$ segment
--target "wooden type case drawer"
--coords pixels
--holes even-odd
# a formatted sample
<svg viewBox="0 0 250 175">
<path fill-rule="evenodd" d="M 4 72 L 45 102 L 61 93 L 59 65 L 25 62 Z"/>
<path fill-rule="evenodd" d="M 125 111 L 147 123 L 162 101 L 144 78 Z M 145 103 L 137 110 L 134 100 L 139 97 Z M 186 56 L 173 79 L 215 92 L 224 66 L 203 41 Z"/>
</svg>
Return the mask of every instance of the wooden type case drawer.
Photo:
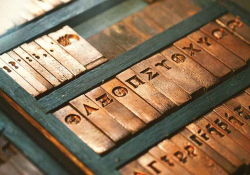
<svg viewBox="0 0 250 175">
<path fill-rule="evenodd" d="M 85 167 L 86 164 L 96 174 L 116 174 L 119 167 L 161 140 L 168 134 L 184 126 L 193 119 L 208 111 L 224 100 L 250 84 L 246 78 L 249 72 L 248 63 L 250 46 L 246 33 L 249 29 L 249 23 L 242 23 L 239 18 L 234 19 L 230 14 L 225 14 L 226 8 L 216 3 L 208 2 L 202 5 L 188 0 L 182 0 L 174 1 L 164 0 L 148 5 L 140 0 L 124 2 L 103 14 L 103 17 L 97 16 L 77 26 L 73 21 L 66 21 L 73 27 L 61 26 L 48 32 L 44 31 L 42 36 L 34 35 L 33 39 L 14 45 L 1 54 L 0 64 L 3 71 L 0 74 L 7 83 L 1 83 L 1 95 L 55 145 L 72 161 L 83 171 L 90 173 Z M 247 153 L 245 159 L 242 151 L 242 157 L 219 155 L 215 152 L 223 148 L 207 144 L 198 150 L 200 165 L 207 165 L 206 154 L 213 154 L 210 161 L 211 167 L 201 166 L 201 170 L 213 173 L 228 174 L 236 171 L 248 162 Z M 127 168 L 123 168 L 120 172 L 129 172 L 135 166 L 138 170 L 137 174 L 144 173 L 177 173 L 187 169 L 194 174 L 195 169 L 189 169 L 197 161 L 191 161 L 190 165 L 171 167 L 171 161 L 164 157 L 167 168 L 161 163 L 149 163 L 159 159 L 163 153 L 159 148 L 154 148 Z M 233 133 L 234 141 L 248 151 L 248 147 L 242 141 L 248 142 L 247 135 L 249 128 L 245 126 L 248 121 L 244 121 L 248 116 L 246 96 L 237 98 L 237 103 L 243 104 L 234 112 L 244 117 L 231 119 L 243 126 L 232 126 Z M 100 21 L 110 14 L 123 8 L 128 8 L 135 4 L 129 14 L 119 15 L 112 22 L 103 25 L 99 24 L 99 29 L 92 26 L 93 31 L 82 28 L 95 20 Z M 188 129 L 170 139 L 175 145 L 182 146 L 192 132 L 197 130 Z M 231 122 L 228 117 L 222 114 L 217 127 L 225 127 L 222 123 Z M 149 140 L 139 144 L 140 149 L 129 152 L 144 136 Z M 193 112 L 188 112 L 185 121 L 179 117 L 173 119 L 185 110 Z M 192 151 L 193 145 L 185 149 L 191 152 L 189 156 L 196 156 Z M 222 108 L 216 108 L 213 113 L 219 116 Z M 195 111 L 195 105 L 203 105 L 202 110 Z M 159 131 L 154 139 L 149 139 L 155 131 Z M 164 125 L 171 126 L 167 131 L 162 129 Z M 19 98 L 19 93 L 29 97 Z M 228 87 L 229 92 L 219 90 Z M 74 6 L 79 2 L 75 2 L 67 6 Z M 220 92 L 218 100 L 214 95 Z M 229 134 L 224 128 L 224 135 Z M 8 89 L 9 85 L 15 89 Z M 120 153 L 124 149 L 126 154 Z M 98 168 L 95 164 L 102 164 Z M 177 120 L 181 122 L 176 125 Z M 208 106 L 204 107 L 207 102 Z"/>
</svg>

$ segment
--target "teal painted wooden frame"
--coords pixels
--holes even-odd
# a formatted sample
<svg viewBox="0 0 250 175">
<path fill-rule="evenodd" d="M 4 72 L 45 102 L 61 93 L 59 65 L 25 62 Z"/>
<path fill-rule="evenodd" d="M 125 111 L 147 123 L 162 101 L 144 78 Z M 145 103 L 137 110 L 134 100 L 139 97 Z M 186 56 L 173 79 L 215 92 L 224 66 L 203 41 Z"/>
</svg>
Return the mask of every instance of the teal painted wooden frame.
<svg viewBox="0 0 250 175">
<path fill-rule="evenodd" d="M 119 174 L 117 168 L 139 155 L 149 148 L 187 124 L 213 108 L 217 105 L 250 85 L 250 66 L 244 70 L 215 88 L 204 95 L 185 106 L 176 112 L 167 117 L 163 116 L 161 121 L 150 127 L 114 150 L 102 156 L 98 155 L 92 150 L 65 126 L 60 122 L 56 118 L 53 114 L 47 113 L 52 109 L 46 106 L 47 101 L 40 100 L 38 101 L 30 95 L 13 80 L 1 70 L 0 75 L 1 79 L 0 84 L 0 89 L 11 98 L 56 138 L 82 162 L 97 174 Z M 160 36 L 164 36 L 159 45 L 154 38 L 125 53 L 119 58 L 114 59 L 113 62 L 108 62 L 74 80 L 74 81 L 84 84 L 77 87 L 77 92 L 71 92 L 67 87 L 71 87 L 72 82 L 60 88 L 51 94 L 55 94 L 52 98 L 60 98 L 63 91 L 70 95 L 58 104 L 54 103 L 53 109 L 66 102 L 72 98 L 85 92 L 94 86 L 98 85 L 100 82 L 99 80 L 89 83 L 83 79 L 90 78 L 94 75 L 98 75 L 108 68 L 112 70 L 112 74 L 101 77 L 106 79 L 111 77 L 135 63 L 156 52 L 182 37 L 201 27 L 208 22 L 213 20 L 228 11 L 223 6 L 216 3 L 212 3 L 208 1 L 205 3 L 200 0 L 193 0 L 203 7 L 205 7 L 202 11 L 186 20 L 183 21 L 158 35 Z M 129 63 L 124 66 L 120 65 L 118 70 L 115 66 L 116 60 L 124 57 L 124 55 L 127 56 L 129 61 L 137 57 L 138 59 Z M 138 58 L 136 53 L 141 49 L 144 53 L 152 43 L 156 44 L 155 48 Z M 241 16 L 244 22 L 248 23 L 249 17 L 249 13 L 243 13 Z M 179 30 L 178 35 L 174 35 L 173 31 Z M 50 95 L 45 98 L 51 99 Z M 85 86 L 85 90 L 81 88 Z M 167 40 L 165 37 L 169 36 Z"/>
<path fill-rule="evenodd" d="M 43 109 L 48 112 L 58 107 L 68 101 L 76 97 L 85 92 L 89 89 L 99 85 L 104 82 L 102 81 L 113 77 L 119 73 L 135 64 L 140 61 L 152 55 L 165 48 L 177 40 L 198 29 L 202 26 L 220 16 L 226 12 L 226 8 L 221 5 L 215 3 L 209 7 L 204 9 L 200 12 L 193 16 L 179 23 L 148 40 L 112 60 L 105 63 L 93 70 L 88 72 L 64 86 L 57 89 L 48 95 L 38 100 L 38 102 Z"/>
<path fill-rule="evenodd" d="M 41 148 L 25 133 L 15 124 L 13 122 L 0 108 L 0 131 L 1 135 L 0 137 L 4 137 L 11 141 L 28 159 L 44 173 L 47 174 L 60 175 L 64 175 L 68 174 L 63 167 L 57 163 L 50 155 Z"/>
<path fill-rule="evenodd" d="M 19 27 L 18 29 L 11 32 L 0 38 L 0 54 L 4 53 L 13 48 L 23 43 L 31 40 L 35 37 L 41 36 L 50 30 L 54 29 L 55 27 L 59 27 L 63 25 L 70 23 L 73 25 L 79 21 L 83 22 L 96 15 L 126 0 L 90 0 L 92 1 L 86 0 L 74 0 L 68 4 L 64 5 L 58 9 L 56 9 L 38 18 L 33 20 L 29 23 Z"/>
</svg>

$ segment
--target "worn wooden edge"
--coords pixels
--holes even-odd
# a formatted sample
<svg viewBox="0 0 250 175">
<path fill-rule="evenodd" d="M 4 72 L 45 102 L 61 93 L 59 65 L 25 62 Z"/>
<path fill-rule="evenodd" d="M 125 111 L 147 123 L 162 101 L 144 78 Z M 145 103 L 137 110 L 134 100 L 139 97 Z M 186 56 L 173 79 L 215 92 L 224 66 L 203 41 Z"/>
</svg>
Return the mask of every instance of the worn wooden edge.
<svg viewBox="0 0 250 175">
<path fill-rule="evenodd" d="M 245 9 L 244 9 L 234 2 L 233 2 L 230 0 L 216 0 L 220 3 L 226 7 L 230 13 L 231 13 L 235 16 L 240 16 L 240 20 L 249 26 L 250 26 L 250 12 L 249 12 Z"/>
<path fill-rule="evenodd" d="M 7 115 L 0 110 L 0 120 L 1 136 L 5 137 L 9 140 L 33 163 L 43 172 L 46 174 L 61 175 L 63 175 L 70 174 L 64 170 L 51 156 L 30 139 L 28 135 L 22 131 L 19 127 L 12 122 Z"/>
<path fill-rule="evenodd" d="M 15 31 L 14 31 L 0 39 L 0 54 L 4 53 L 13 48 L 25 42 L 29 41 L 35 37 L 41 36 L 41 35 L 59 25 L 67 21 L 70 23 L 75 22 L 80 20 L 84 21 L 106 10 L 119 3 L 125 0 L 90 0 L 92 1 L 86 0 L 74 0 L 74 1 L 58 9 L 53 12 L 46 15 L 26 25 Z"/>
<path fill-rule="evenodd" d="M 117 74 L 133 65 L 138 62 L 154 54 L 158 51 L 166 47 L 175 41 L 198 29 L 207 23 L 215 19 L 223 14 L 227 11 L 225 7 L 221 5 L 216 3 L 212 3 L 212 5 L 204 9 L 193 16 L 177 24 L 161 33 L 119 56 L 115 59 L 111 60 L 92 70 L 74 80 L 70 83 L 54 91 L 48 95 L 38 100 L 38 102 L 44 111 L 48 112 L 58 107 L 68 101 L 76 97 L 90 89 L 101 84 L 105 80 L 109 79 Z"/>
<path fill-rule="evenodd" d="M 185 106 L 169 116 L 162 116 L 166 117 L 160 122 L 154 125 L 146 130 L 142 133 L 132 139 L 113 151 L 108 155 L 102 158 L 101 161 L 103 163 L 105 162 L 109 169 L 117 168 L 133 158 L 134 157 L 142 152 L 142 151 L 150 148 L 168 136 L 196 119 L 202 115 L 215 107 L 238 92 L 246 88 L 250 85 L 250 77 L 249 79 L 250 71 L 250 66 L 244 70 L 230 79 L 215 88 L 189 104 Z M 120 161 L 114 161 L 118 159 Z"/>
</svg>

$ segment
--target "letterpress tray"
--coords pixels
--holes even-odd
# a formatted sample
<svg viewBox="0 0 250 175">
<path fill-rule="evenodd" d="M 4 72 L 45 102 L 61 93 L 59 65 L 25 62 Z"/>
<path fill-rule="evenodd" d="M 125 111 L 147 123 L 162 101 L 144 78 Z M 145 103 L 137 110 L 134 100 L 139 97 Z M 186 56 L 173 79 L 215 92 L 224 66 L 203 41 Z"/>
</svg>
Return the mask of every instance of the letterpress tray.
<svg viewBox="0 0 250 175">
<path fill-rule="evenodd" d="M 222 4 L 217 2 L 198 0 L 193 1 L 203 9 L 193 16 L 177 24 L 143 43 L 119 56 L 115 59 L 104 64 L 88 72 L 40 99 L 36 100 L 7 75 L 1 69 L 0 74 L 1 79 L 0 84 L 0 92 L 2 99 L 2 106 L 8 110 L 9 114 L 14 109 L 30 122 L 26 122 L 22 119 L 15 119 L 22 125 L 32 124 L 32 128 L 26 127 L 25 129 L 35 138 L 38 133 L 30 131 L 35 128 L 41 132 L 47 138 L 46 142 L 40 143 L 43 147 L 52 148 L 56 145 L 62 153 L 72 161 L 83 171 L 88 174 L 92 172 L 96 174 L 119 174 L 117 169 L 133 158 L 171 134 L 233 95 L 242 90 L 250 85 L 250 81 L 249 77 L 250 71 L 249 67 L 205 94 L 159 122 L 149 127 L 139 134 L 125 143 L 104 155 L 98 155 L 84 143 L 66 127 L 56 119 L 51 112 L 70 100 L 75 97 L 102 83 L 103 80 L 109 79 L 118 73 L 169 45 L 229 11 L 231 13 L 236 16 L 240 16 L 242 21 L 248 25 L 250 25 L 249 13 L 230 1 L 222 0 Z M 112 5 L 116 4 L 121 1 L 112 0 L 108 1 L 101 0 L 88 2 L 83 0 L 77 0 L 67 6 L 44 17 L 6 36 L 0 40 L 0 52 L 3 53 L 19 45 L 65 24 L 70 24 L 69 20 L 73 19 L 76 23 L 82 16 L 86 20 L 94 15 L 103 11 Z M 77 172 L 79 170 L 75 170 L 72 174 Z M 52 144 L 48 145 L 49 140 Z"/>
</svg>

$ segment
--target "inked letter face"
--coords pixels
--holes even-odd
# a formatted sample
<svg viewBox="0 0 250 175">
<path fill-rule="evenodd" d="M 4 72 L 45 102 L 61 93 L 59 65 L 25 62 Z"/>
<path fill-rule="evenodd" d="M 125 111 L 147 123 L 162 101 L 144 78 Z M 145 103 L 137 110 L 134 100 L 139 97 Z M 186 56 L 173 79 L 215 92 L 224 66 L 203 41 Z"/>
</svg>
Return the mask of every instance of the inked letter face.
<svg viewBox="0 0 250 175">
<path fill-rule="evenodd" d="M 190 50 L 191 51 L 190 54 L 191 56 L 195 55 L 196 52 L 201 52 L 201 49 L 198 49 L 194 48 L 193 44 L 191 43 L 190 42 L 189 47 L 183 47 L 182 49 L 186 50 Z"/>
<path fill-rule="evenodd" d="M 72 125 L 76 125 L 76 124 L 80 123 L 81 119 L 81 117 L 77 115 L 73 114 L 71 114 L 65 117 L 65 122 Z"/>
<path fill-rule="evenodd" d="M 148 75 L 148 79 L 149 81 L 157 77 L 159 74 L 158 72 L 153 72 L 151 68 L 149 66 L 148 68 L 140 72 L 140 73 L 147 74 Z"/>
<path fill-rule="evenodd" d="M 234 110 L 239 116 L 247 120 L 250 119 L 250 115 L 248 115 L 248 114 L 244 112 L 244 108 L 240 105 L 236 107 L 235 106 Z"/>
<path fill-rule="evenodd" d="M 132 86 L 135 88 L 136 88 L 140 85 L 144 84 L 144 82 L 135 75 L 135 76 L 132 77 L 126 80 L 126 82 L 127 82 Z"/>
<path fill-rule="evenodd" d="M 160 66 L 161 66 L 167 69 L 168 70 L 172 69 L 171 68 L 171 67 L 167 65 L 167 61 L 168 60 L 164 59 L 160 62 L 162 63 L 157 63 L 156 62 L 155 67 Z"/>
<path fill-rule="evenodd" d="M 184 164 L 187 162 L 187 156 L 184 155 L 186 154 L 182 153 L 184 152 L 178 151 L 174 153 L 174 155 L 179 161 L 180 162 Z"/>
<path fill-rule="evenodd" d="M 196 148 L 192 145 L 187 145 L 187 147 L 186 145 L 184 149 L 186 150 L 186 151 L 189 157 L 193 158 L 197 156 L 198 155 L 194 152 L 196 152 Z"/>
<path fill-rule="evenodd" d="M 112 92 L 115 96 L 119 97 L 123 97 L 127 95 L 128 91 L 127 89 L 123 87 L 118 86 L 114 88 L 113 88 Z"/>
<path fill-rule="evenodd" d="M 221 128 L 227 132 L 227 134 L 230 134 L 232 132 L 228 129 L 229 127 L 229 125 L 228 124 L 224 122 L 219 119 L 217 119 L 213 122 L 216 124 Z"/>
<path fill-rule="evenodd" d="M 79 41 L 80 40 L 79 36 L 72 34 L 67 34 L 63 36 L 62 36 L 57 40 L 59 44 L 65 47 L 71 44 L 76 41 Z"/>
<path fill-rule="evenodd" d="M 197 42 L 197 43 L 204 44 L 207 46 L 211 46 L 211 42 L 210 44 L 207 37 L 203 37 L 199 38 L 199 40 Z"/>
<path fill-rule="evenodd" d="M 223 136 L 225 135 L 220 132 L 210 124 L 207 124 L 206 126 L 207 132 L 213 135 L 217 135 L 222 138 L 223 137 L 225 137 Z"/>
<path fill-rule="evenodd" d="M 172 55 L 171 58 L 174 62 L 179 63 L 184 62 L 186 58 L 183 54 L 176 53 Z"/>
<path fill-rule="evenodd" d="M 10 73 L 11 71 L 11 69 L 9 67 L 5 66 L 3 66 L 3 68 L 6 72 Z"/>
<path fill-rule="evenodd" d="M 96 101 L 100 102 L 102 105 L 102 107 L 104 107 L 108 105 L 113 102 L 113 99 L 110 99 L 107 95 L 106 93 L 100 96 L 101 97 L 96 98 Z"/>
<path fill-rule="evenodd" d="M 163 157 L 162 155 L 161 160 L 165 162 L 170 166 L 174 166 L 174 162 L 173 161 L 169 159 L 167 155 L 164 156 Z"/>
<path fill-rule="evenodd" d="M 230 20 L 227 24 L 227 25 L 231 30 L 236 31 L 237 28 L 241 28 L 243 25 L 243 23 L 238 19 L 233 19 L 235 20 Z"/>
<path fill-rule="evenodd" d="M 18 67 L 14 61 L 10 61 L 9 64 L 16 69 L 18 69 Z"/>
<path fill-rule="evenodd" d="M 201 140 L 200 142 L 196 135 L 191 135 L 190 138 L 192 140 L 199 146 L 203 145 L 202 144 Z"/>
<path fill-rule="evenodd" d="M 227 113 L 225 111 L 225 116 L 228 120 L 229 122 L 233 124 L 237 124 L 239 126 L 243 126 L 244 124 L 244 123 L 237 119 L 235 116 L 231 115 L 231 116 Z"/>
<path fill-rule="evenodd" d="M 85 104 L 83 104 L 85 110 L 87 114 L 88 115 L 89 115 L 93 112 L 98 110 L 98 108 L 96 108 L 89 106 Z"/>
<path fill-rule="evenodd" d="M 224 29 L 220 28 L 218 29 L 216 29 L 212 31 L 212 35 L 217 39 L 221 39 L 225 37 L 227 34 Z"/>
<path fill-rule="evenodd" d="M 209 137 L 206 132 L 201 129 L 200 130 L 199 128 L 198 133 L 205 141 L 209 140 Z"/>
</svg>

